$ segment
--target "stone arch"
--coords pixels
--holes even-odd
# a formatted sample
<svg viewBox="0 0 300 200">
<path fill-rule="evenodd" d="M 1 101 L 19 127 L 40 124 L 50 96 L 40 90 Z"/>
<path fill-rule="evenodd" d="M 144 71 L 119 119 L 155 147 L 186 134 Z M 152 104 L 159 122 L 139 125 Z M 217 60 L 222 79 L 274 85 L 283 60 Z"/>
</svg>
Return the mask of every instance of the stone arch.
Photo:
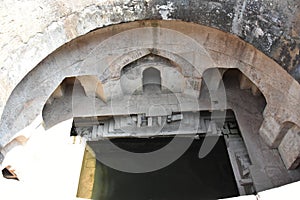
<svg viewBox="0 0 300 200">
<path fill-rule="evenodd" d="M 124 94 L 141 94 L 143 90 L 143 85 L 142 80 L 143 75 L 142 72 L 146 69 L 150 67 L 155 68 L 161 72 L 162 81 L 161 82 L 162 90 L 165 92 L 171 91 L 176 93 L 181 92 L 185 92 L 188 90 L 193 90 L 194 87 L 190 84 L 191 80 L 199 80 L 198 76 L 191 75 L 191 71 L 192 72 L 196 70 L 191 66 L 187 66 L 188 62 L 180 58 L 175 56 L 167 58 L 163 56 L 151 53 L 143 57 L 133 61 L 130 64 L 128 59 L 128 65 L 121 67 L 121 72 L 120 83 Z M 112 80 L 119 80 L 118 75 Z M 174 80 L 178 82 L 178 84 L 174 84 Z M 175 60 L 169 60 L 173 58 Z M 159 51 L 158 49 L 154 51 Z M 173 53 L 168 53 L 170 55 Z"/>
<path fill-rule="evenodd" d="M 49 96 L 64 78 L 69 76 L 92 75 L 99 76 L 100 81 L 104 82 L 107 77 L 105 74 L 105 70 L 114 60 L 127 53 L 142 46 L 142 48 L 151 49 L 158 46 L 165 52 L 170 52 L 181 57 L 197 69 L 200 76 L 208 68 L 220 67 L 221 68 L 238 68 L 265 94 L 269 109 L 263 114 L 269 114 L 293 118 L 300 124 L 297 112 L 290 113 L 282 108 L 279 113 L 278 109 L 272 110 L 277 104 L 281 105 L 278 99 L 285 99 L 285 104 L 292 104 L 294 110 L 298 110 L 295 103 L 298 98 L 294 93 L 285 94 L 289 87 L 297 91 L 300 87 L 291 76 L 272 60 L 241 40 L 229 34 L 210 28 L 195 24 L 173 21 L 169 22 L 161 21 L 155 21 L 155 27 L 153 27 L 153 20 L 145 23 L 135 22 L 128 24 L 115 25 L 120 28 L 114 30 L 110 27 L 97 30 L 73 41 L 69 44 L 62 47 L 44 60 L 29 73 L 15 88 L 6 104 L 2 117 L 0 126 L 1 146 L 5 145 L 11 139 L 14 134 L 24 127 L 38 115 Z M 51 82 L 46 79 L 51 76 Z M 286 80 L 283 82 L 277 81 L 282 79 Z M 191 29 L 198 34 L 190 32 Z M 182 40 L 188 40 L 184 44 Z M 144 27 L 148 31 L 142 30 Z M 87 51 L 80 51 L 83 49 Z M 41 87 L 34 87 L 37 85 Z"/>
<path fill-rule="evenodd" d="M 48 99 L 42 110 L 42 115 L 44 123 L 44 128 L 48 129 L 56 125 L 61 122 L 71 118 L 80 114 L 84 108 L 81 106 L 77 106 L 81 100 L 85 99 L 89 99 L 89 103 L 93 104 L 97 101 L 98 102 L 106 103 L 106 97 L 103 90 L 103 87 L 97 76 L 93 75 L 83 75 L 81 76 L 77 76 L 67 77 L 59 84 L 55 90 Z M 53 107 L 57 107 L 57 109 L 53 109 Z"/>
<path fill-rule="evenodd" d="M 18 98 L 14 98 L 17 94 L 27 90 L 27 94 L 24 96 L 32 95 L 30 100 L 28 98 L 22 98 L 22 105 L 29 101 L 30 106 L 24 110 L 28 111 L 30 109 L 34 109 L 35 111 L 25 117 L 21 114 L 18 119 L 13 122 L 7 118 L 2 117 L 1 124 L 3 131 L 0 131 L 1 135 L 8 132 L 16 132 L 27 125 L 35 116 L 31 114 L 41 112 L 41 109 L 51 93 L 50 91 L 54 90 L 65 77 L 73 76 L 77 76 L 89 74 L 99 74 L 103 76 L 106 67 L 110 65 L 112 57 L 117 58 L 127 52 L 135 48 L 137 44 L 141 45 L 141 41 L 145 41 L 145 46 L 148 48 L 153 48 L 153 45 L 158 45 L 164 50 L 176 53 L 177 54 L 181 52 L 188 52 L 192 49 L 196 55 L 191 58 L 190 53 L 184 55 L 189 62 L 194 64 L 199 68 L 204 67 L 204 62 L 209 66 L 213 64 L 205 50 L 202 46 L 197 44 L 194 40 L 181 33 L 169 29 L 165 29 L 146 27 L 147 32 L 142 28 L 122 32 L 112 39 L 112 37 L 96 45 L 94 44 L 86 44 L 94 46 L 92 51 L 87 52 L 86 56 L 80 54 L 79 56 L 77 49 L 69 52 L 66 54 L 73 54 L 70 60 L 66 62 L 64 58 L 66 55 L 56 52 L 51 56 L 46 59 L 36 68 L 30 72 L 14 91 L 10 99 L 13 101 L 18 101 Z M 33 87 L 33 85 L 43 83 L 40 87 L 46 87 L 45 89 L 41 89 L 42 93 L 38 92 L 38 88 L 33 89 L 30 93 L 30 87 Z M 149 43 L 146 41 L 154 41 L 156 36 L 161 36 L 161 43 Z M 15 109 L 15 107 L 10 107 L 8 103 L 4 112 L 4 115 L 9 115 L 9 109 Z M 119 43 L 124 40 L 124 37 L 131 37 L 130 43 Z M 3 143 L 8 142 L 10 137 L 8 137 L 9 133 L 4 135 Z M 18 112 L 15 112 L 16 115 L 23 113 L 24 109 L 20 108 L 17 108 Z M 45 81 L 45 77 L 49 77 L 56 80 Z M 171 41 L 170 39 L 174 40 L 175 42 L 173 46 L 168 45 Z M 186 42 L 179 50 L 177 46 L 181 46 L 184 39 Z M 63 66 L 68 66 L 61 69 L 59 74 L 55 72 Z M 30 77 L 38 76 L 34 82 Z M 169 38 L 170 34 L 173 34 L 173 38 Z M 196 62 L 202 59 L 205 60 L 202 62 Z M 134 39 L 131 34 L 136 34 Z M 71 46 L 66 46 L 67 50 Z M 87 71 L 86 66 L 90 67 Z M 103 81 L 102 76 L 99 80 Z M 55 62 L 53 62 L 54 56 L 55 58 Z"/>
<path fill-rule="evenodd" d="M 269 145 L 273 148 L 277 148 L 280 144 L 282 140 L 287 133 L 290 129 L 296 126 L 297 125 L 293 122 L 289 121 L 284 121 L 286 122 L 281 123 L 279 127 L 279 133 L 274 135 L 274 138 L 272 138 L 272 143 Z"/>
<path fill-rule="evenodd" d="M 222 81 L 226 90 L 226 95 L 233 95 L 229 93 L 232 91 L 230 90 L 239 92 L 241 94 L 240 98 L 242 102 L 243 100 L 243 96 L 247 96 L 251 95 L 255 97 L 253 99 L 256 101 L 252 103 L 256 104 L 256 106 L 259 113 L 262 114 L 267 105 L 266 97 L 254 83 L 248 79 L 247 75 L 245 75 L 242 71 L 237 68 L 232 68 L 228 69 L 221 69 L 223 73 L 222 74 Z"/>
<path fill-rule="evenodd" d="M 91 31 L 110 25 L 141 20 L 135 23 L 146 24 L 145 19 L 178 19 L 196 23 L 200 22 L 207 26 L 213 25 L 221 30 L 235 34 L 248 41 L 256 47 L 263 50 L 266 54 L 270 55 L 270 48 L 275 46 L 272 42 L 266 46 L 266 37 L 275 38 L 279 38 L 275 35 L 271 35 L 273 31 L 268 31 L 269 27 L 262 27 L 261 31 L 268 33 L 261 37 L 257 35 L 257 31 L 242 32 L 242 26 L 246 26 L 246 24 L 240 24 L 238 17 L 231 16 L 240 16 L 241 9 L 233 9 L 227 7 L 225 1 L 217 5 L 224 6 L 225 10 L 217 13 L 217 17 L 222 20 L 216 20 L 215 15 L 208 14 L 211 10 L 205 9 L 212 3 L 206 2 L 207 6 L 189 6 L 184 3 L 173 3 L 166 5 L 161 5 L 161 2 L 132 2 L 128 4 L 122 1 L 111 3 L 110 1 L 94 2 L 88 5 L 81 3 L 75 5 L 67 2 L 63 3 L 54 1 L 53 5 L 54 10 L 41 14 L 35 10 L 31 10 L 36 13 L 28 18 L 38 15 L 39 17 L 33 19 L 37 21 L 38 29 L 25 28 L 26 31 L 22 31 L 25 26 L 20 26 L 19 32 L 21 39 L 9 44 L 11 32 L 3 33 L 7 36 L 3 43 L 11 48 L 4 48 L 4 57 L 8 57 L 4 59 L 4 73 L 1 74 L 1 84 L 5 89 L 2 94 L 0 111 L 1 115 L 5 104 L 14 88 L 25 76 L 28 73 L 46 57 L 61 46 L 74 39 L 84 35 Z M 203 13 L 200 15 L 194 15 L 188 18 L 186 16 L 186 9 L 190 9 L 195 13 Z M 259 6 L 263 6 L 269 10 L 275 10 L 274 7 L 270 7 L 268 3 L 256 2 Z M 3 20 L 9 21 L 8 26 L 17 27 L 15 23 L 19 23 L 19 20 Z M 289 30 L 282 26 L 280 18 L 276 23 L 281 27 L 282 31 Z M 281 8 L 285 8 L 287 3 L 275 3 Z M 116 18 L 114 10 L 117 7 L 121 12 Z M 40 7 L 47 7 L 50 5 L 44 2 L 40 2 Z M 158 26 L 161 24 L 156 21 L 149 22 L 154 26 Z M 235 7 L 240 8 L 240 2 L 236 0 Z M 278 9 L 289 16 L 291 12 L 286 13 L 285 9 Z M 278 43 L 285 44 L 283 36 Z M 167 14 L 161 10 L 168 7 Z M 10 14 L 2 17 L 5 18 L 10 18 Z M 62 9 L 67 12 L 60 12 L 58 8 Z M 17 70 L 10 70 L 12 65 Z M 25 5 L 21 4 L 16 7 L 20 8 Z M 184 30 L 185 26 L 177 26 Z M 291 6 L 292 8 L 297 9 L 297 6 Z M 133 14 L 131 8 L 135 8 Z M 202 32 L 207 32 L 204 28 Z M 173 20 L 167 20 L 168 23 Z M 32 9 L 36 7 L 32 5 Z M 52 12 L 56 12 L 55 16 Z M 249 13 L 250 16 L 254 13 Z M 31 25 L 27 24 L 27 27 Z"/>
<path fill-rule="evenodd" d="M 205 98 L 209 97 L 211 108 L 215 105 L 220 104 L 221 109 L 225 109 L 226 107 L 227 102 L 224 85 L 222 81 L 223 70 L 219 68 L 208 68 L 203 72 L 201 82 L 201 86 L 199 98 Z M 218 89 L 221 88 L 221 90 Z M 221 93 L 221 94 L 218 93 L 222 92 Z"/>
<path fill-rule="evenodd" d="M 222 78 L 225 72 L 229 69 L 226 68 L 209 68 L 205 70 L 202 75 L 202 79 L 203 77 L 207 77 L 207 81 L 203 84 L 209 85 L 213 90 L 217 90 L 220 86 L 222 82 L 222 79 L 220 79 L 220 77 Z"/>
<path fill-rule="evenodd" d="M 171 66 L 175 68 L 186 77 L 193 76 L 197 78 L 200 78 L 201 76 L 199 72 L 194 70 L 194 66 L 181 56 L 172 52 L 157 48 L 147 49 L 142 49 L 144 48 L 140 49 L 134 50 L 123 55 L 122 55 L 112 62 L 110 66 L 105 71 L 107 75 L 110 74 L 110 75 L 113 79 L 115 78 L 119 78 L 123 68 L 132 63 L 144 57 L 151 55 L 160 57 L 167 60 L 171 62 Z"/>
<path fill-rule="evenodd" d="M 264 95 L 254 83 L 241 71 L 237 68 L 232 68 L 230 69 L 222 69 L 223 81 L 225 81 L 227 83 L 230 81 L 237 81 L 238 83 L 239 89 L 244 90 L 250 90 L 253 95 L 256 96 Z M 231 76 L 235 78 L 235 80 L 229 80 Z"/>
<path fill-rule="evenodd" d="M 238 68 L 207 68 L 209 69 L 205 70 L 202 76 L 200 98 L 204 96 L 210 96 L 212 102 L 214 102 L 214 97 L 216 100 L 217 93 L 221 91 L 220 89 L 226 90 L 226 95 L 232 95 L 227 93 L 228 92 L 226 89 L 229 87 L 236 87 L 236 89 L 241 90 L 247 90 L 249 89 L 254 96 L 262 96 L 262 98 L 261 102 L 265 105 L 262 109 L 262 114 L 267 103 L 264 95 L 254 83 L 250 81 L 244 73 Z M 210 90 L 209 92 L 208 88 L 209 86 Z"/>
<path fill-rule="evenodd" d="M 270 101 L 270 105 L 271 103 L 272 105 L 274 100 L 272 94 L 270 97 L 269 92 L 265 86 L 266 82 L 262 79 L 266 78 L 264 74 L 259 72 L 255 76 L 253 72 L 248 70 L 251 69 L 253 70 L 254 67 L 241 62 L 238 62 L 233 64 L 229 63 L 229 65 L 221 65 L 217 68 L 219 72 L 221 75 L 223 79 L 225 75 L 229 73 L 236 73 L 239 83 L 239 88 L 243 90 L 246 89 L 250 89 L 253 95 L 258 96 L 262 93 L 268 103 L 269 100 Z M 217 88 L 220 86 L 220 82 L 217 82 L 215 87 Z"/>
</svg>

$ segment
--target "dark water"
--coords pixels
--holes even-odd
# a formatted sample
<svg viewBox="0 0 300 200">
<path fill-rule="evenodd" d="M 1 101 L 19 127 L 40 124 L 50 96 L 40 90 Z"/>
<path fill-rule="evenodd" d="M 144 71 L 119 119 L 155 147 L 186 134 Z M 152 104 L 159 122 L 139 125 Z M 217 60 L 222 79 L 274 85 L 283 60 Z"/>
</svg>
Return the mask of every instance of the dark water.
<svg viewBox="0 0 300 200">
<path fill-rule="evenodd" d="M 214 199 L 238 196 L 238 192 L 223 138 L 220 138 L 217 144 L 211 152 L 203 159 L 198 159 L 198 152 L 204 139 L 195 140 L 186 153 L 174 163 L 167 167 L 158 171 L 141 174 L 134 174 L 117 171 L 97 162 L 94 190 L 93 191 L 93 199 L 98 200 L 191 200 Z M 160 148 L 169 142 L 171 138 L 158 138 L 149 140 L 145 139 L 124 139 L 114 140 L 114 143 L 123 148 L 135 152 L 146 152 Z"/>
</svg>

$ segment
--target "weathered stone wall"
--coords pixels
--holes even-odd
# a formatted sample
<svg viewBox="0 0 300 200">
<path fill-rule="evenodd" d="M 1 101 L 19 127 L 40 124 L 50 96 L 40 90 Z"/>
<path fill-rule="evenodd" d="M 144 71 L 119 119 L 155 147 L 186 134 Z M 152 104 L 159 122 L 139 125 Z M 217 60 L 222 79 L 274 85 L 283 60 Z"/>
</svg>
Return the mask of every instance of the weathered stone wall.
<svg viewBox="0 0 300 200">
<path fill-rule="evenodd" d="M 192 78 L 200 78 L 208 68 L 237 68 L 259 88 L 266 98 L 267 106 L 264 112 L 265 120 L 261 130 L 262 135 L 269 144 L 273 146 L 274 141 L 283 139 L 278 137 L 281 123 L 289 121 L 300 126 L 300 115 L 298 103 L 300 98 L 299 94 L 300 86 L 295 80 L 274 61 L 237 37 L 208 27 L 186 22 L 155 20 L 147 20 L 111 26 L 94 31 L 69 43 L 53 53 L 30 72 L 15 89 L 6 105 L 0 124 L 0 134 L 1 138 L 0 145 L 4 146 L 12 137 L 16 133 L 29 124 L 42 110 L 44 105 L 49 97 L 65 77 L 88 75 L 97 76 L 106 88 L 106 82 L 118 78 L 123 67 L 149 54 L 155 54 L 171 60 L 183 75 Z M 107 98 L 108 91 L 115 95 L 115 91 L 121 91 L 117 81 L 104 93 Z M 190 63 L 186 66 L 183 61 Z"/>
<path fill-rule="evenodd" d="M 33 1 L 20 1 L 8 0 L 0 4 L 0 38 L 0 69 L 0 115 L 3 121 L 2 111 L 12 91 L 21 80 L 48 55 L 69 41 L 98 28 L 124 22 L 147 19 L 180 20 L 204 25 L 237 35 L 263 52 L 270 57 L 275 60 L 297 80 L 300 81 L 300 58 L 299 54 L 300 44 L 300 28 L 299 1 L 295 0 L 282 1 L 278 0 L 221 0 L 209 1 L 187 0 L 169 1 L 159 0 L 131 1 L 127 0 L 105 1 L 90 0 L 54 1 L 37 0 Z M 289 93 L 294 97 L 288 100 L 296 110 L 298 106 L 298 84 L 294 83 L 290 87 Z M 274 107 L 270 107 L 265 111 L 266 116 L 276 113 L 287 113 L 283 105 L 278 107 L 274 103 Z M 274 89 L 284 87 L 280 82 L 273 81 Z M 216 44 L 215 49 L 222 48 L 221 43 Z M 288 115 L 279 115 L 283 118 L 290 119 Z M 250 69 L 249 73 L 254 80 L 254 75 Z M 264 68 L 263 61 L 258 66 Z M 21 106 L 30 106 L 30 102 Z M 269 69 L 270 65 L 264 67 Z M 285 97 L 281 95 L 278 99 Z M 290 84 L 291 80 L 285 83 Z M 297 116 L 298 112 L 292 115 Z M 255 83 L 259 85 L 259 80 Z"/>
<path fill-rule="evenodd" d="M 125 0 L 106 1 L 90 0 L 54 1 L 36 0 L 26 1 L 6 0 L 0 4 L 0 33 L 1 37 L 0 44 L 0 65 L 1 69 L 0 78 L 0 114 L 1 114 L 6 101 L 16 84 L 44 58 L 60 46 L 69 41 L 94 29 L 118 23 L 146 19 L 174 19 L 198 23 L 235 34 L 256 47 L 275 60 L 300 82 L 300 57 L 299 53 L 300 45 L 300 26 L 299 1 L 295 0 L 282 1 L 278 0 L 215 0 L 211 1 L 203 0 L 176 0 L 171 1 L 159 0 L 137 0 L 133 1 Z"/>
</svg>

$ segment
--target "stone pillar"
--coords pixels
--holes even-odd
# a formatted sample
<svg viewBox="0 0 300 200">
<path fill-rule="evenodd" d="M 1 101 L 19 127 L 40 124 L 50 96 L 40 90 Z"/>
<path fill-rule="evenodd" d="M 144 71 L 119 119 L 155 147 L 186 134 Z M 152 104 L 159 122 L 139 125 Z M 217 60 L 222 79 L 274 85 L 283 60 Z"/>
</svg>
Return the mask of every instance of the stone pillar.
<svg viewBox="0 0 300 200">
<path fill-rule="evenodd" d="M 286 167 L 286 168 L 290 170 L 295 169 L 299 166 L 300 162 L 300 128 L 296 126 L 294 126 L 294 127 L 290 129 L 284 137 L 278 148 L 279 152 Z"/>
<path fill-rule="evenodd" d="M 142 123 L 142 115 L 140 114 L 138 114 L 137 119 L 137 127 L 141 127 Z"/>
<path fill-rule="evenodd" d="M 218 71 L 220 70 L 216 68 L 214 68 L 207 70 L 205 73 L 205 74 L 202 79 L 203 79 L 208 88 L 209 90 L 213 90 L 214 91 L 218 89 L 219 85 L 222 80 L 222 74 L 223 76 L 222 72 Z"/>
<path fill-rule="evenodd" d="M 204 81 L 207 86 L 210 95 L 210 99 L 213 104 L 212 105 L 213 108 L 211 109 L 220 109 L 224 108 L 224 103 L 226 103 L 226 99 L 224 99 L 226 96 L 224 87 L 220 85 L 222 82 L 223 75 L 225 71 L 226 70 L 215 68 L 210 68 L 212 69 L 208 69 L 204 74 L 202 78 L 202 82 Z M 219 89 L 219 85 L 221 87 L 221 89 Z"/>
<path fill-rule="evenodd" d="M 151 127 L 153 126 L 153 118 L 152 117 L 148 117 L 148 126 Z"/>
</svg>

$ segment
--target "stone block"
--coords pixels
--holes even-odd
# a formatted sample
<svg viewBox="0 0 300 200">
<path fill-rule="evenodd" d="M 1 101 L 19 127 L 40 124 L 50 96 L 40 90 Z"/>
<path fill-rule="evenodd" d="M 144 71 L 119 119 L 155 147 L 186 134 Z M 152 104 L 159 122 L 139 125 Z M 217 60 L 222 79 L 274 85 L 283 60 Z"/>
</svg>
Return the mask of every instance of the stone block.
<svg viewBox="0 0 300 200">
<path fill-rule="evenodd" d="M 288 131 L 278 148 L 280 154 L 285 165 L 287 169 L 295 169 L 299 166 L 300 162 L 300 130 L 297 126 L 294 127 Z"/>
<path fill-rule="evenodd" d="M 270 116 L 266 117 L 265 118 L 259 130 L 259 133 L 260 135 L 269 146 L 273 148 L 277 148 L 280 142 L 280 139 L 283 137 L 280 137 L 281 126 L 279 122 L 277 120 L 272 117 L 268 117 Z"/>
<path fill-rule="evenodd" d="M 161 126 L 163 122 L 162 123 L 162 118 L 163 117 L 159 116 L 157 118 L 158 125 Z"/>
</svg>

